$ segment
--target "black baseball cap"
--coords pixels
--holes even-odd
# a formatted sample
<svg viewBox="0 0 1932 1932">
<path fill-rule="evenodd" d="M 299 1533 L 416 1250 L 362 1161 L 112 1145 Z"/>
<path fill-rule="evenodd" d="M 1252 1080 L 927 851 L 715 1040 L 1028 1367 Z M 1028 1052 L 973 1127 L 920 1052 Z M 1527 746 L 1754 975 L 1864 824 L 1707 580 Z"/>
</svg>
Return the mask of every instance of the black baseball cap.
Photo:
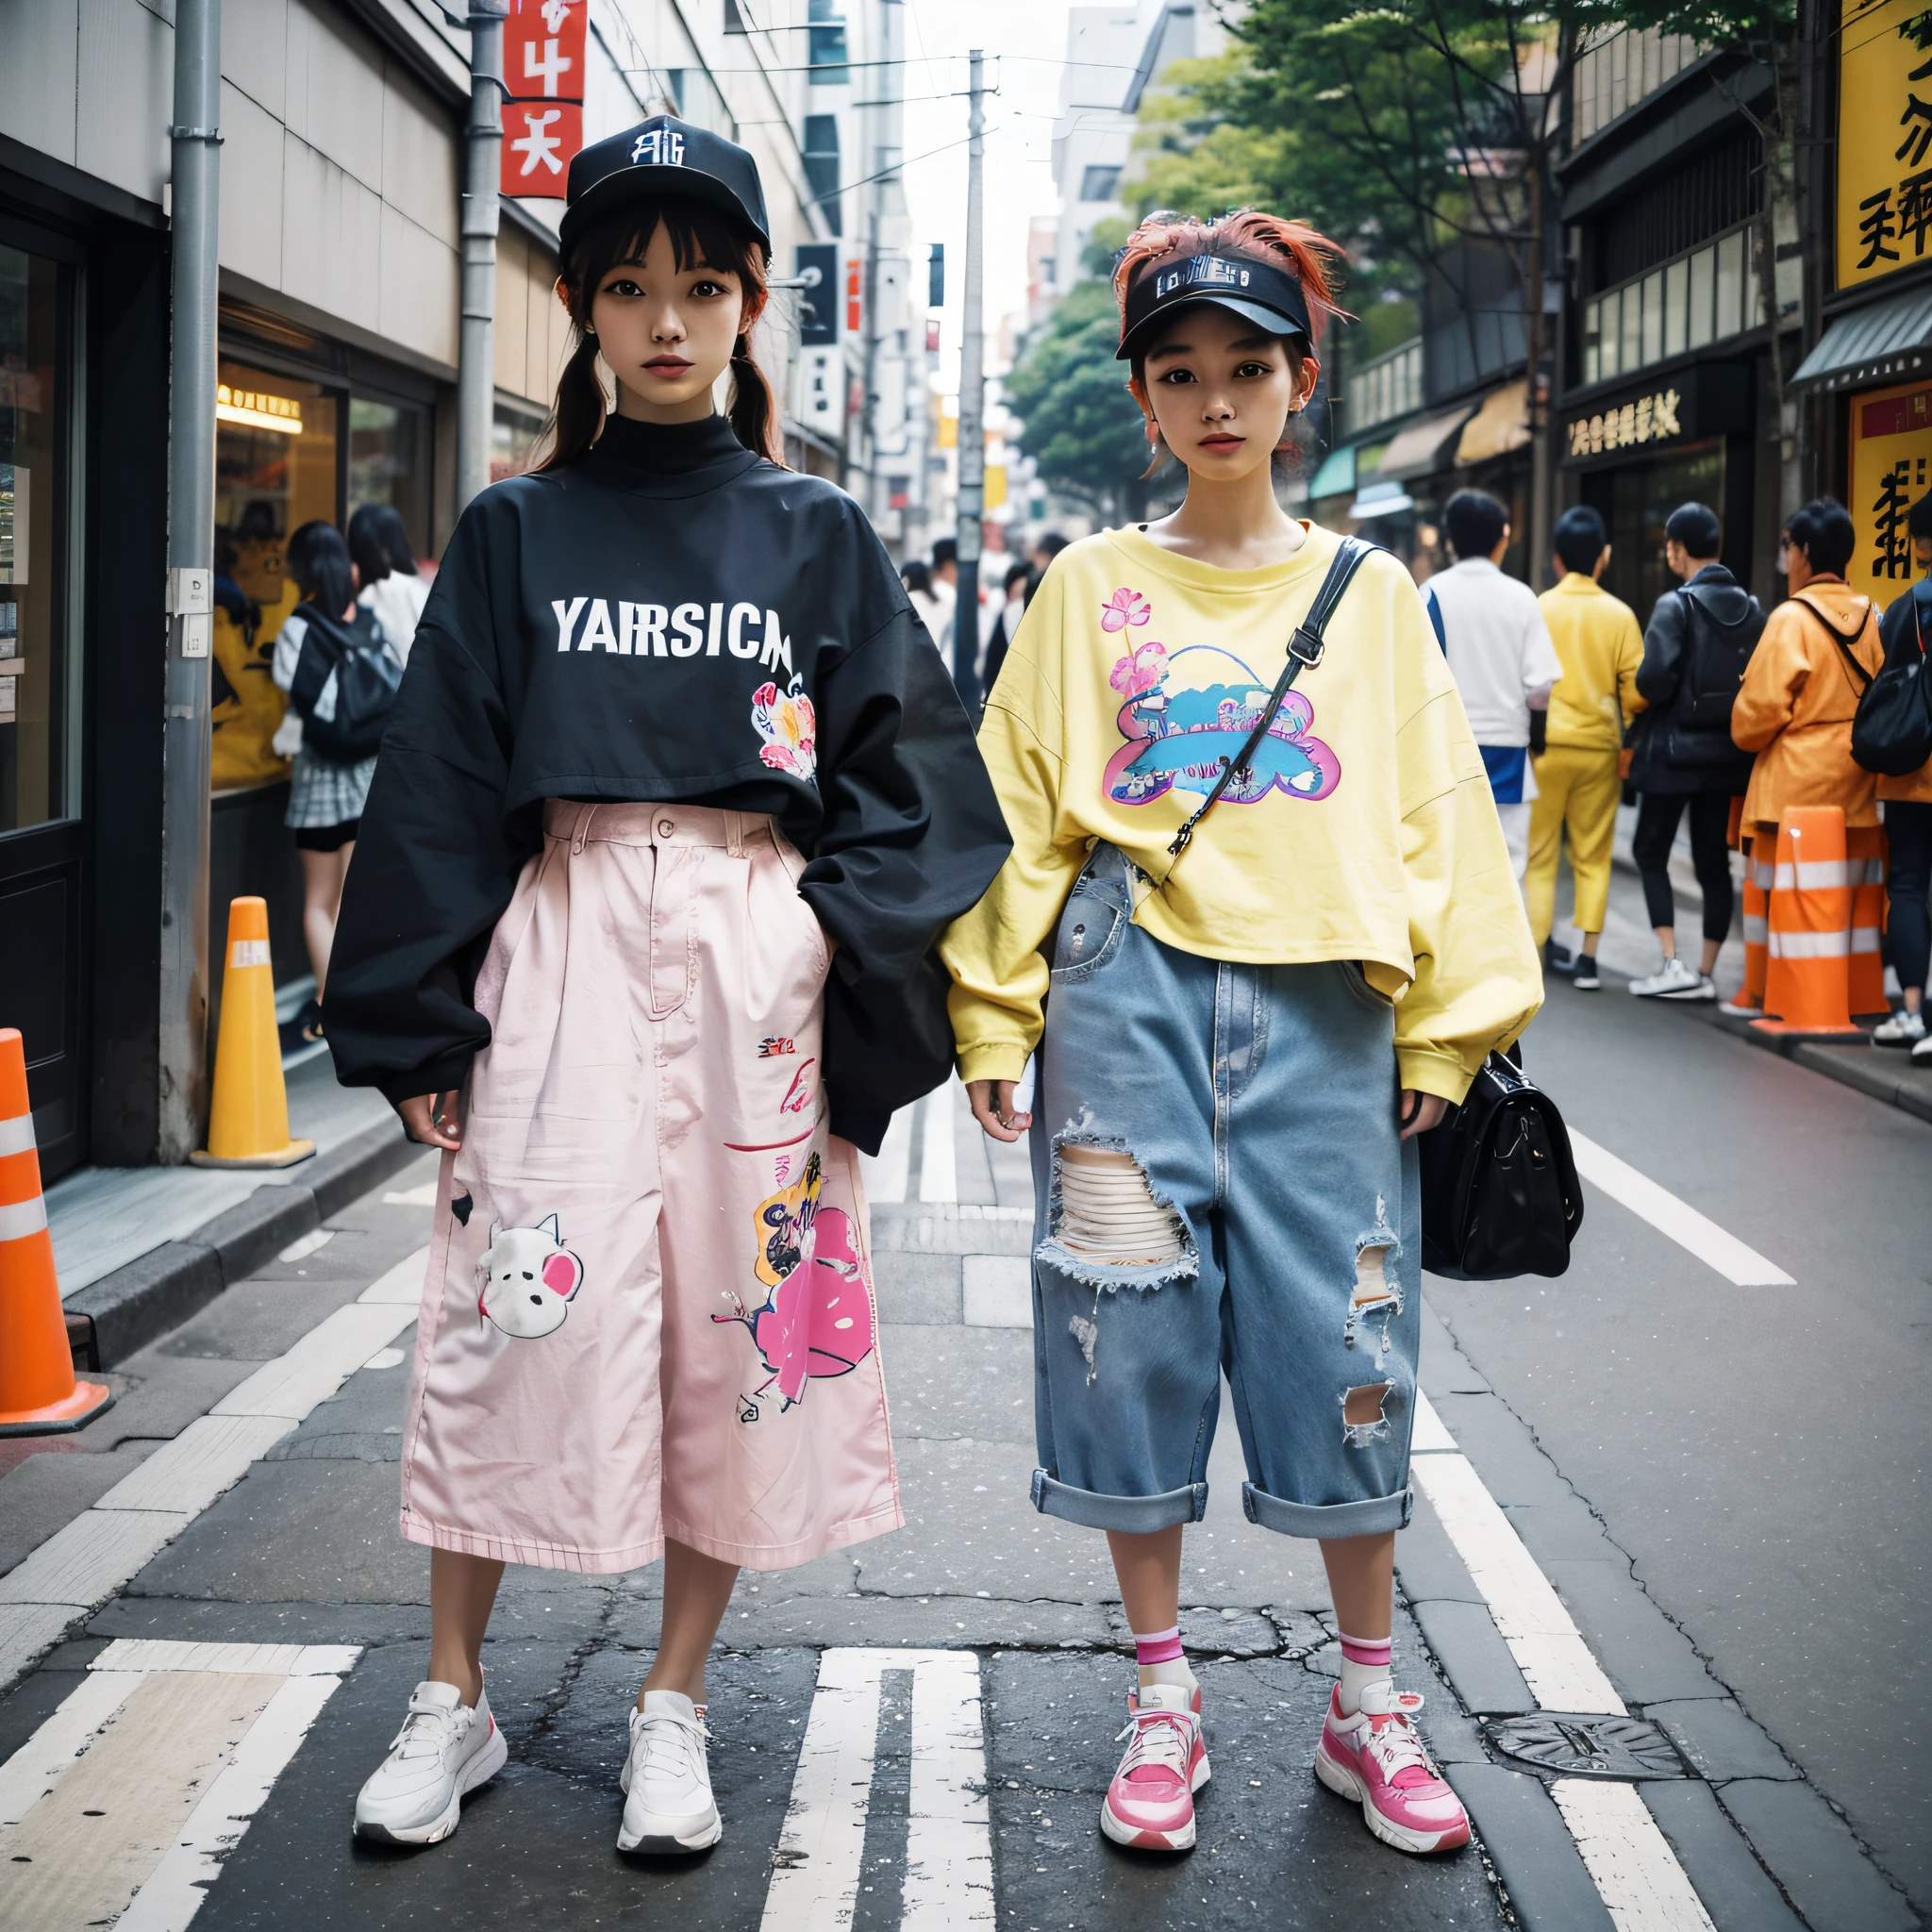
<svg viewBox="0 0 1932 1932">
<path fill-rule="evenodd" d="M 560 225 L 560 242 L 566 252 L 590 224 L 625 204 L 647 198 L 675 195 L 708 203 L 751 227 L 770 256 L 770 232 L 757 163 L 749 151 L 712 132 L 670 114 L 661 114 L 581 150 L 570 164 L 566 210 Z"/>
<path fill-rule="evenodd" d="M 1203 253 L 1155 264 L 1142 271 L 1127 291 L 1122 339 L 1115 359 L 1128 359 L 1143 349 L 1152 334 L 1176 308 L 1208 302 L 1230 310 L 1275 336 L 1297 336 L 1311 343 L 1312 334 L 1307 304 L 1298 279 L 1286 270 L 1242 257 Z"/>
</svg>

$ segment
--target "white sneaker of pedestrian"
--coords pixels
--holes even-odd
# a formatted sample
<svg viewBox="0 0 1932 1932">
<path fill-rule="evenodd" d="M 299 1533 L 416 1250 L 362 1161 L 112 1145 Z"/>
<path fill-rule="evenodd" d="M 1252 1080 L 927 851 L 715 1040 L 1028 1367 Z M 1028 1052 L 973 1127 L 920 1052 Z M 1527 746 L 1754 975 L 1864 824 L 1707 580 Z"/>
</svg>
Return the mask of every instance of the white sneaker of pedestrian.
<svg viewBox="0 0 1932 1932">
<path fill-rule="evenodd" d="M 491 1778 L 507 1762 L 507 1744 L 491 1713 L 486 1690 L 474 1708 L 463 1707 L 456 1686 L 425 1680 L 412 1692 L 407 1716 L 383 1763 L 359 1790 L 355 1810 L 355 1835 L 382 1842 L 423 1845 L 440 1842 L 458 1828 L 462 1795 Z"/>
<path fill-rule="evenodd" d="M 1927 1037 L 1917 1042 L 1911 1049 L 1911 1058 L 1914 1064 L 1932 1064 L 1932 1033 L 1928 1033 Z"/>
<path fill-rule="evenodd" d="M 630 1747 L 619 1784 L 627 1798 L 618 1840 L 619 1851 L 650 1855 L 678 1855 L 703 1850 L 719 1842 L 723 1825 L 712 1795 L 706 1748 L 708 1733 L 691 1699 L 675 1691 L 646 1690 L 642 1709 L 630 1712 Z"/>
<path fill-rule="evenodd" d="M 1572 984 L 1578 991 L 1599 991 L 1602 985 L 1595 955 L 1579 953 L 1576 957 L 1572 977 Z"/>
<path fill-rule="evenodd" d="M 1719 1010 L 1722 1014 L 1731 1017 L 1751 1020 L 1763 1018 L 1765 1014 L 1763 1005 L 1747 1003 L 1740 992 L 1739 996 L 1720 1004 Z"/>
<path fill-rule="evenodd" d="M 1901 1010 L 1873 1030 L 1872 1044 L 1890 1047 L 1912 1048 L 1927 1037 L 1923 1014 Z"/>
<path fill-rule="evenodd" d="M 1643 998 L 1699 997 L 1703 979 L 1679 958 L 1673 957 L 1665 960 L 1658 972 L 1630 982 L 1629 991 L 1633 995 Z"/>
</svg>

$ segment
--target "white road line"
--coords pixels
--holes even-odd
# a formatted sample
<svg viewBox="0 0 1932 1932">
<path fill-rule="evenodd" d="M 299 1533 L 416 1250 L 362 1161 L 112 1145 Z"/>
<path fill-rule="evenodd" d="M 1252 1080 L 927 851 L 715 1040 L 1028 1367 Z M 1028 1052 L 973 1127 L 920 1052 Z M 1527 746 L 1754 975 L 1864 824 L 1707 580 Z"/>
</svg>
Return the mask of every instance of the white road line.
<svg viewBox="0 0 1932 1932">
<path fill-rule="evenodd" d="M 291 1675 L 248 1731 L 226 1766 L 212 1779 L 174 1845 L 165 1852 L 117 1924 L 120 1932 L 183 1932 L 208 1897 L 208 1891 L 314 1722 L 342 1680 L 336 1674 Z"/>
<path fill-rule="evenodd" d="M 978 1658 L 969 1652 L 852 1648 L 825 1651 L 761 1920 L 761 1932 L 844 1932 L 856 1909 L 875 1754 L 882 1673 L 890 1670 L 914 1673 L 910 1782 L 903 1924 L 910 1932 L 949 1932 L 995 1923 Z"/>
<path fill-rule="evenodd" d="M 1570 1139 L 1578 1174 L 1737 1286 L 1793 1286 L 1794 1278 L 1653 1180 L 1572 1127 Z"/>
<path fill-rule="evenodd" d="M 1416 1390 L 1414 1477 L 1435 1508 L 1541 1707 L 1584 1714 L 1626 1715 L 1626 1707 L 1597 1663 L 1548 1581 L 1420 1388 Z M 1554 1783 L 1553 1796 L 1618 1932 L 1715 1932 L 1674 1853 L 1632 1784 L 1569 1777 Z"/>
<path fill-rule="evenodd" d="M 907 1199 L 910 1151 L 915 1108 L 908 1107 L 894 1112 L 877 1157 L 861 1156 L 862 1175 L 868 1201 L 878 1203 L 901 1203 Z"/>
<path fill-rule="evenodd" d="M 335 1229 L 318 1228 L 301 1237 L 279 1252 L 275 1259 L 281 1263 L 291 1263 L 317 1252 L 332 1239 Z"/>
<path fill-rule="evenodd" d="M 387 1191 L 383 1196 L 383 1205 L 393 1206 L 434 1208 L 436 1201 L 438 1183 L 432 1180 L 407 1190 Z"/>
<path fill-rule="evenodd" d="M 956 1153 L 955 1088 L 951 1081 L 921 1100 L 924 1128 L 918 1198 L 929 1202 L 953 1202 L 958 1200 L 958 1177 Z"/>
<path fill-rule="evenodd" d="M 1551 1791 L 1618 1932 L 1715 1932 L 1711 1919 L 1634 1786 L 1612 1781 L 1564 1777 L 1554 1782 Z"/>
<path fill-rule="evenodd" d="M 282 1677 L 286 1679 L 224 1760 L 207 1767 L 203 1794 L 172 1846 L 155 1848 L 152 1864 L 137 1880 L 133 1902 L 115 1923 L 126 1932 L 182 1932 L 206 1900 L 208 1891 L 316 1718 L 359 1655 L 359 1647 L 120 1640 L 93 1659 L 78 1686 L 0 1768 L 0 1828 L 30 1822 L 31 1813 L 111 1727 L 133 1693 L 156 1673 Z"/>
<path fill-rule="evenodd" d="M 69 1522 L 0 1579 L 0 1690 L 15 1680 L 74 1624 L 127 1582 L 167 1543 L 244 1474 L 255 1461 L 415 1320 L 429 1250 L 425 1247 L 373 1283 L 356 1302 L 335 1309 L 275 1361 L 266 1364 L 102 1497 L 93 1507 Z"/>
</svg>

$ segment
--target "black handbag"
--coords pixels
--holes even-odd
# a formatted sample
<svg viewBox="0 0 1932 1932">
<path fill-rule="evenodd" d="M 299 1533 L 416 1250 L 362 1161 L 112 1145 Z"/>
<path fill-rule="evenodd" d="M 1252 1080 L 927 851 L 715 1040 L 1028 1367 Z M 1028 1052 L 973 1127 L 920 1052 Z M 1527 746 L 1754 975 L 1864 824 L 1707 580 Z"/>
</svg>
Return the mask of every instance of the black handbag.
<svg viewBox="0 0 1932 1932">
<path fill-rule="evenodd" d="M 1888 776 L 1906 776 L 1923 768 L 1932 757 L 1932 678 L 1926 675 L 1921 599 L 1917 586 L 1910 594 L 1920 658 L 1884 668 L 1867 685 L 1859 700 L 1852 727 L 1851 747 L 1854 761 L 1864 770 Z"/>
<path fill-rule="evenodd" d="M 1459 1107 L 1451 1107 L 1439 1125 L 1417 1138 L 1420 1157 L 1423 1266 L 1450 1280 L 1482 1281 L 1533 1274 L 1555 1277 L 1566 1273 L 1573 1242 L 1583 1220 L 1583 1200 L 1567 1131 L 1556 1105 L 1508 1055 L 1492 1051 Z"/>
</svg>

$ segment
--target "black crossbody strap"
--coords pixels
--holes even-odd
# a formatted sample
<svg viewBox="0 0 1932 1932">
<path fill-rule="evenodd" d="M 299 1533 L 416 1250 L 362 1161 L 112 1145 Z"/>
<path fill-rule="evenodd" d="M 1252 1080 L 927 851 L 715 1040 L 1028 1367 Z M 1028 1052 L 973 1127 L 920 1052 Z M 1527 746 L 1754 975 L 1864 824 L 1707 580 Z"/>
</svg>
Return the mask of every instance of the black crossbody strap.
<svg viewBox="0 0 1932 1932">
<path fill-rule="evenodd" d="M 1874 681 L 1874 675 L 1865 669 L 1851 648 L 1851 643 L 1863 634 L 1865 619 L 1861 619 L 1858 627 L 1848 635 L 1840 632 L 1820 608 L 1808 599 L 1800 594 L 1794 596 L 1792 601 L 1798 602 L 1812 615 L 1832 639 L 1846 666 L 1856 678 L 1856 688 L 1861 696 Z M 1865 615 L 1868 619 L 1871 606 L 1867 599 Z"/>
<path fill-rule="evenodd" d="M 1383 547 L 1345 535 L 1306 618 L 1289 641 L 1287 659 L 1274 686 L 1267 708 L 1234 759 L 1227 760 L 1206 799 L 1178 830 L 1167 850 L 1176 863 L 1186 850 L 1197 825 L 1236 778 L 1246 778 L 1254 758 L 1301 670 L 1320 664 L 1324 651 L 1324 630 L 1358 568 L 1372 552 Z"/>
</svg>

